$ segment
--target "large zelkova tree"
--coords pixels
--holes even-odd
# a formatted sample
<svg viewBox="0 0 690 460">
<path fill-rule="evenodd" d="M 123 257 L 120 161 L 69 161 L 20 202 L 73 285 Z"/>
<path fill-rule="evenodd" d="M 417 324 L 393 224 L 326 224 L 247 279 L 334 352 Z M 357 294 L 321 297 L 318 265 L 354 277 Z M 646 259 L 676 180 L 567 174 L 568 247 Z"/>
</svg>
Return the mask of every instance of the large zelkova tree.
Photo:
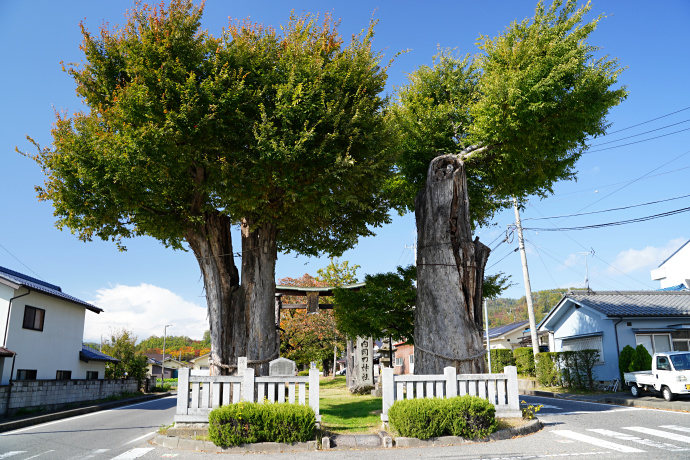
<svg viewBox="0 0 690 460">
<path fill-rule="evenodd" d="M 337 32 L 337 24 L 327 15 L 321 23 L 308 14 L 293 17 L 279 30 L 247 22 L 232 22 L 219 38 L 201 29 L 202 8 L 187 0 L 172 0 L 167 8 L 136 7 L 128 13 L 126 25 L 94 34 L 82 27 L 84 60 L 65 69 L 74 79 L 87 110 L 57 117 L 52 145 L 33 156 L 48 176 L 43 186 L 37 188 L 40 200 L 52 201 L 58 226 L 68 228 L 85 242 L 95 238 L 114 241 L 121 246 L 124 239 L 149 234 L 169 247 L 193 251 L 204 279 L 211 334 L 211 374 L 233 372 L 237 356 L 247 356 L 249 364 L 266 373 L 268 361 L 278 356 L 274 301 L 276 259 L 279 252 L 292 251 L 306 255 L 339 254 L 355 244 L 359 236 L 373 234 L 371 229 L 388 222 L 388 203 L 381 197 L 381 183 L 391 172 L 390 137 L 382 113 L 387 69 L 372 47 L 373 25 L 345 45 Z M 241 227 L 241 249 L 232 245 L 231 227 Z M 241 257 L 241 272 L 233 261 L 238 252 Z"/>
<path fill-rule="evenodd" d="M 391 183 L 398 210 L 415 210 L 418 236 L 418 280 L 415 316 L 415 373 L 440 373 L 445 366 L 454 366 L 461 372 L 483 372 L 485 368 L 484 349 L 482 341 L 482 287 L 489 248 L 473 237 L 472 232 L 477 226 L 489 224 L 496 212 L 512 205 L 512 196 L 522 203 L 530 195 L 544 197 L 551 193 L 554 182 L 575 178 L 575 163 L 587 148 L 586 139 L 606 133 L 606 113 L 626 97 L 625 87 L 615 87 L 621 70 L 615 59 L 593 57 L 598 50 L 586 41 L 602 17 L 585 20 L 591 4 L 578 8 L 575 0 L 556 0 L 549 9 L 538 3 L 533 19 L 513 23 L 496 38 L 480 36 L 478 43 L 481 53 L 474 57 L 457 58 L 447 51 L 437 56 L 433 67 L 423 66 L 409 76 L 409 83 L 400 90 L 390 112 L 392 121 L 400 133 L 399 176 Z"/>
</svg>

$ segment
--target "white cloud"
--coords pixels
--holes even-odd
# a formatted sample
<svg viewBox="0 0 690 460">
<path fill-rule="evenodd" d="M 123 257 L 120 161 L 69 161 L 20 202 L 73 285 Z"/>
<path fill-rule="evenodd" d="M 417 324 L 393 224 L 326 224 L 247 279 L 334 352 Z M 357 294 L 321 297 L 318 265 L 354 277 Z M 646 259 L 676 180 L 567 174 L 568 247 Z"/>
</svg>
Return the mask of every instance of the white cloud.
<svg viewBox="0 0 690 460">
<path fill-rule="evenodd" d="M 650 270 L 655 268 L 682 245 L 688 240 L 684 238 L 678 238 L 669 241 L 664 247 L 658 247 L 648 246 L 642 249 L 630 249 L 620 252 L 612 264 L 614 268 L 608 268 L 607 272 L 611 274 L 621 272 L 628 274 L 638 270 Z"/>
<path fill-rule="evenodd" d="M 132 331 L 139 341 L 143 340 L 153 335 L 163 336 L 165 324 L 173 324 L 167 330 L 167 335 L 184 336 L 199 340 L 209 327 L 206 307 L 187 301 L 169 290 L 148 284 L 142 284 L 138 286 L 126 286 L 120 285 L 99 290 L 96 299 L 89 302 L 105 310 L 99 314 L 86 311 L 84 341 L 100 342 L 101 334 L 105 339 L 113 331 L 123 328 Z"/>
</svg>

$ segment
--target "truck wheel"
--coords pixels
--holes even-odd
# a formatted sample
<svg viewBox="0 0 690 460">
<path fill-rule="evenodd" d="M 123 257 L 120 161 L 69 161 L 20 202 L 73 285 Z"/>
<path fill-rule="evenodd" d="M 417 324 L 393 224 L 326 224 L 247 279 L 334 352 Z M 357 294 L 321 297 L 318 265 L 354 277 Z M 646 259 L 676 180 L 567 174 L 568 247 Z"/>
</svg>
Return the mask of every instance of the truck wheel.
<svg viewBox="0 0 690 460">
<path fill-rule="evenodd" d="M 662 389 L 662 394 L 665 400 L 668 401 L 673 401 L 673 400 L 675 396 L 667 386 L 664 386 Z"/>
<path fill-rule="evenodd" d="M 636 398 L 640 397 L 641 395 L 641 389 L 637 385 L 633 383 L 630 387 L 630 391 L 632 396 Z"/>
</svg>

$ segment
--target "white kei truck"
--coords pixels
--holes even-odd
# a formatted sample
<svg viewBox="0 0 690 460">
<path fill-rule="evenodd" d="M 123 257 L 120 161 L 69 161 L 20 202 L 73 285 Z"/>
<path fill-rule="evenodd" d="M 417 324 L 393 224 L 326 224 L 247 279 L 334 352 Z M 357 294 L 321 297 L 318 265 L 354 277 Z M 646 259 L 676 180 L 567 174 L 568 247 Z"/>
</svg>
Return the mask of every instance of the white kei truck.
<svg viewBox="0 0 690 460">
<path fill-rule="evenodd" d="M 685 395 L 690 394 L 690 352 L 665 352 L 654 354 L 652 362 L 652 370 L 624 373 L 624 381 L 630 388 L 631 393 L 633 397 L 639 397 L 643 391 L 654 391 L 660 393 L 666 401 L 672 401 L 676 395 Z"/>
</svg>

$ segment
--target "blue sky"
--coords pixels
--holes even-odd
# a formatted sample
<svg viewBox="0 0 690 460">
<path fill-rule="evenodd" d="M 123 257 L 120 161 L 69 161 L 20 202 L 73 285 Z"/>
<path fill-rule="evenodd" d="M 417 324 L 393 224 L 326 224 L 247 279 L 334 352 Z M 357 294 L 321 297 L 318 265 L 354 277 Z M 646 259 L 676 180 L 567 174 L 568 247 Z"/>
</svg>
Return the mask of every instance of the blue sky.
<svg viewBox="0 0 690 460">
<path fill-rule="evenodd" d="M 0 265 L 60 285 L 64 291 L 106 309 L 101 315 L 87 314 L 86 340 L 91 340 L 122 326 L 133 330 L 141 339 L 162 333 L 164 324 L 173 324 L 167 333 L 200 338 L 207 325 L 202 281 L 197 263 L 191 252 L 171 251 L 149 237 L 129 240 L 127 252 L 119 252 L 112 242 L 79 242 L 68 230 L 56 230 L 50 203 L 38 203 L 33 187 L 44 180 L 38 165 L 13 150 L 33 150 L 25 138 L 27 134 L 43 145 L 49 145 L 55 110 L 71 112 L 82 109 L 73 82 L 59 63 L 81 61 L 79 24 L 82 19 L 89 30 L 96 31 L 102 23 L 123 24 L 125 11 L 133 5 L 127 1 L 0 1 L 0 108 L 0 189 L 2 217 L 0 228 Z M 687 85 L 690 68 L 690 3 L 684 0 L 654 2 L 595 0 L 590 18 L 603 12 L 607 15 L 589 42 L 602 48 L 600 53 L 617 57 L 626 69 L 621 78 L 631 96 L 609 114 L 612 134 L 592 141 L 590 152 L 578 162 L 578 182 L 559 183 L 549 199 L 532 199 L 522 215 L 524 227 L 573 227 L 621 221 L 688 207 L 689 197 L 613 212 L 546 220 L 531 219 L 605 210 L 689 195 L 690 131 L 676 132 L 690 127 L 690 94 Z M 339 32 L 346 38 L 366 27 L 372 15 L 379 20 L 374 44 L 389 58 L 399 51 L 410 50 L 396 59 L 389 72 L 388 93 L 406 82 L 406 74 L 430 62 L 439 47 L 456 48 L 458 53 L 477 53 L 476 40 L 480 34 L 496 36 L 512 21 L 533 16 L 534 1 L 351 1 L 347 2 L 259 1 L 246 2 L 207 0 L 202 26 L 217 36 L 232 16 L 276 26 L 286 22 L 291 10 L 318 13 L 330 12 L 342 21 Z M 526 231 L 526 238 L 532 290 L 583 286 L 587 264 L 590 287 L 597 290 L 658 289 L 648 273 L 690 237 L 690 213 L 681 214 L 628 225 L 569 232 Z M 395 270 L 396 265 L 412 263 L 415 232 L 413 215 L 399 217 L 340 258 L 360 265 L 359 275 Z M 514 298 L 525 294 L 516 239 L 497 247 L 488 262 L 487 274 L 504 271 L 515 284 L 504 295 Z M 329 259 L 297 257 L 293 254 L 279 256 L 276 278 L 300 276 L 326 266 Z M 478 236 L 493 248 L 514 218 L 512 210 L 496 216 L 494 227 L 479 229 Z M 679 112 L 620 132 L 613 132 L 675 112 Z M 658 136 L 652 140 L 621 147 L 616 146 Z"/>
</svg>

